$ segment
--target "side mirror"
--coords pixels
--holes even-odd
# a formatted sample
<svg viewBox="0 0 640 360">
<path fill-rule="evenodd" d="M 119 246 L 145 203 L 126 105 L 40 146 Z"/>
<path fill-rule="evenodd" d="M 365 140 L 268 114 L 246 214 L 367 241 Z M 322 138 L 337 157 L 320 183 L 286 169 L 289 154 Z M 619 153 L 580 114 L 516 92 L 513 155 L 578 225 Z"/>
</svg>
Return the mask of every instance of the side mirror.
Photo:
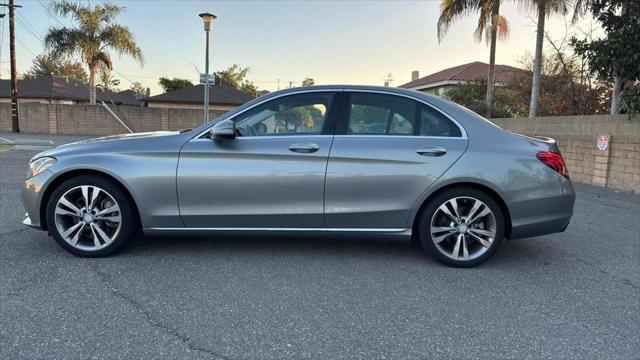
<svg viewBox="0 0 640 360">
<path fill-rule="evenodd" d="M 217 140 L 222 139 L 235 139 L 236 135 L 235 123 L 231 120 L 227 119 L 220 122 L 214 125 L 209 131 L 210 137 Z"/>
</svg>

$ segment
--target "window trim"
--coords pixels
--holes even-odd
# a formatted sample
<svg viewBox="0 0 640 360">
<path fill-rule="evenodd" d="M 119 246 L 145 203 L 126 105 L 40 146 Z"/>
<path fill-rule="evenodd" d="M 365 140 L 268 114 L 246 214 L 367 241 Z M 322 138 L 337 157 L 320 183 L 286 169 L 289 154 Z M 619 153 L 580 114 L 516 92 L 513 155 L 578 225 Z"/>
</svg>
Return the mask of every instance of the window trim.
<svg viewBox="0 0 640 360">
<path fill-rule="evenodd" d="M 237 138 L 253 139 L 258 138 L 282 138 L 286 136 L 296 137 L 307 136 L 322 136 L 333 135 L 338 116 L 337 109 L 341 107 L 341 95 L 344 89 L 334 88 L 318 89 L 289 92 L 270 97 L 250 106 L 238 113 L 228 117 L 221 118 L 221 120 L 232 120 L 235 124 L 237 118 L 244 115 L 258 107 L 275 100 L 290 96 L 319 93 L 332 93 L 333 97 L 323 126 L 322 132 L 319 134 L 293 135 L 271 136 L 242 136 Z M 211 123 L 209 126 L 190 139 L 190 141 L 203 139 L 208 141 L 211 139 L 204 138 L 215 124 L 216 123 Z"/>
<path fill-rule="evenodd" d="M 421 99 L 408 95 L 378 90 L 352 89 L 346 88 L 343 93 L 343 107 L 336 126 L 335 136 L 346 137 L 374 137 L 397 138 L 410 138 L 445 139 L 453 139 L 468 140 L 466 129 L 461 124 L 446 113 L 431 104 L 426 102 Z M 446 136 L 432 136 L 410 135 L 399 135 L 377 134 L 366 135 L 364 134 L 348 134 L 347 132 L 349 111 L 348 108 L 351 103 L 351 93 L 368 93 L 379 94 L 402 97 L 410 99 L 416 102 L 416 119 L 420 113 L 420 105 L 428 106 L 446 118 L 459 128 L 461 135 L 456 137 Z M 414 125 L 414 131 L 420 129 L 420 123 Z"/>
<path fill-rule="evenodd" d="M 331 135 L 338 136 L 361 136 L 359 135 L 350 135 L 338 133 L 340 127 L 346 120 L 343 115 L 346 109 L 344 109 L 348 104 L 345 100 L 348 94 L 355 92 L 384 94 L 408 98 L 425 105 L 431 107 L 451 121 L 461 130 L 462 137 L 419 136 L 408 136 L 415 138 L 453 139 L 468 140 L 466 129 L 460 123 L 445 112 L 420 98 L 414 96 L 388 91 L 368 89 L 357 89 L 346 87 L 337 87 L 335 88 L 307 89 L 284 93 L 267 98 L 248 107 L 232 117 L 232 119 L 268 101 L 274 100 L 282 97 L 296 94 L 326 92 L 334 92 L 335 96 L 334 101 L 336 105 L 331 108 L 339 109 L 339 113 L 334 120 L 333 129 L 332 133 L 313 136 Z M 211 123 L 208 127 L 191 138 L 189 141 L 202 139 L 202 136 L 208 133 L 215 123 Z M 407 135 L 397 135 L 392 138 L 399 138 Z M 360 135 L 370 137 L 375 135 Z M 223 117 L 221 120 L 227 119 L 229 117 Z M 264 137 L 251 137 L 254 138 L 266 138 Z M 382 136 L 389 138 L 387 134 Z M 210 141 L 209 138 L 204 140 Z"/>
</svg>

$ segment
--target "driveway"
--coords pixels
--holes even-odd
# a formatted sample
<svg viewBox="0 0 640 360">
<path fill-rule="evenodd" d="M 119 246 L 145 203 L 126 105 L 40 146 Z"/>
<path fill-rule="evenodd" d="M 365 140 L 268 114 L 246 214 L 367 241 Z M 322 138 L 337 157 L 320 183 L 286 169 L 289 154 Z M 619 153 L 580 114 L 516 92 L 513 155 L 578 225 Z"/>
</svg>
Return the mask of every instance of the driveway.
<svg viewBox="0 0 640 360">
<path fill-rule="evenodd" d="M 640 352 L 640 196 L 578 185 L 575 217 L 566 232 L 538 238 L 506 242 L 496 257 L 482 266 L 470 269 L 447 268 L 401 243 L 300 239 L 140 238 L 116 256 L 102 259 L 78 259 L 61 250 L 46 233 L 22 227 L 23 210 L 18 195 L 32 151 L 0 151 L 0 359 L 45 358 L 82 359 L 86 358 L 293 359 L 637 359 Z"/>
</svg>

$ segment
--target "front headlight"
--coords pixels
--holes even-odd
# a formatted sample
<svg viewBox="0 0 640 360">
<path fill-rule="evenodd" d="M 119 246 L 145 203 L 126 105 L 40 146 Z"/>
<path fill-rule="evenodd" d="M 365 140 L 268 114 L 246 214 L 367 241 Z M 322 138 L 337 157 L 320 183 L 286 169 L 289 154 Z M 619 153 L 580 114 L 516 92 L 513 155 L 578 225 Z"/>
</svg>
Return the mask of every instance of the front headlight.
<svg viewBox="0 0 640 360">
<path fill-rule="evenodd" d="M 35 176 L 50 167 L 56 163 L 56 159 L 52 157 L 42 157 L 34 160 L 29 163 L 29 175 L 31 176 Z"/>
</svg>

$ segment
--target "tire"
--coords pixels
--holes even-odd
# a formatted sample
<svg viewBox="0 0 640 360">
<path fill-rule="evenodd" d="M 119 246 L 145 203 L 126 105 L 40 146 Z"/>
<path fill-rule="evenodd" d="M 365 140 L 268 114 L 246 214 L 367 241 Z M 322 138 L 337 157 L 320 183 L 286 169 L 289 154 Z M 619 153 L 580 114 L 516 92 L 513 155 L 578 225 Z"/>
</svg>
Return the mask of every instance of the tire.
<svg viewBox="0 0 640 360">
<path fill-rule="evenodd" d="M 419 214 L 418 231 L 418 239 L 423 249 L 443 264 L 454 267 L 472 267 L 482 264 L 494 255 L 504 240 L 505 221 L 503 212 L 494 198 L 481 190 L 469 187 L 454 187 L 443 191 L 432 198 Z"/>
<path fill-rule="evenodd" d="M 139 226 L 138 216 L 132 201 L 126 192 L 118 185 L 104 178 L 93 175 L 82 175 L 65 180 L 52 194 L 48 202 L 46 211 L 48 228 L 56 242 L 64 249 L 76 256 L 85 257 L 103 257 L 115 253 L 134 238 L 137 233 Z"/>
</svg>

